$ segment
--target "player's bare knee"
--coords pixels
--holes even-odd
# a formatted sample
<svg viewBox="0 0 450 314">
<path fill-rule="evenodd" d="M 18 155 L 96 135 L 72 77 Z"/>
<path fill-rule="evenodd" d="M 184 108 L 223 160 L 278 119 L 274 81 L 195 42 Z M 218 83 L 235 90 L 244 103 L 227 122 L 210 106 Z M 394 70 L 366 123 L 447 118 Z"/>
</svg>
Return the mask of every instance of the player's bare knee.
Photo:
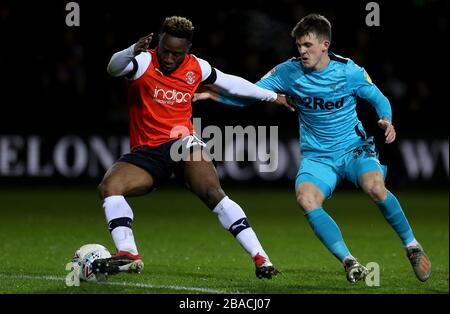
<svg viewBox="0 0 450 314">
<path fill-rule="evenodd" d="M 204 194 L 202 198 L 208 207 L 212 209 L 226 196 L 224 192 L 220 186 L 219 186 L 210 185 L 205 188 L 205 192 L 202 194 Z"/>
<path fill-rule="evenodd" d="M 103 180 L 97 187 L 98 194 L 100 198 L 100 199 L 104 200 L 103 199 L 108 196 L 106 196 L 107 192 L 106 186 L 104 182 Z"/>
<path fill-rule="evenodd" d="M 99 195 L 102 200 L 106 198 L 107 197 L 114 195 L 122 195 L 123 193 L 122 194 L 119 188 L 118 190 L 118 186 L 114 184 L 109 180 L 105 180 L 105 179 L 98 185 L 98 189 Z"/>
<path fill-rule="evenodd" d="M 299 193 L 297 196 L 297 202 L 299 205 L 305 212 L 320 207 L 320 205 L 313 193 Z"/>
<path fill-rule="evenodd" d="M 376 181 L 371 184 L 365 187 L 365 191 L 374 201 L 379 202 L 383 201 L 386 197 L 387 195 L 387 191 L 383 182 L 380 182 Z"/>
<path fill-rule="evenodd" d="M 98 191 L 100 199 L 102 199 L 102 200 L 109 196 L 113 195 L 111 194 L 107 184 L 103 181 L 98 185 Z"/>
</svg>

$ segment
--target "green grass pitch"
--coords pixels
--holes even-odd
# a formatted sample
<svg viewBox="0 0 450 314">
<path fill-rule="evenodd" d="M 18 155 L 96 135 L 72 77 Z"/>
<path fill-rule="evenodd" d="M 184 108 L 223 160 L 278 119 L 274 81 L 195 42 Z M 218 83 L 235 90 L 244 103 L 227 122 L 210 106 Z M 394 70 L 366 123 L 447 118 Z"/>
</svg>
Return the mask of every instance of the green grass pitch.
<svg viewBox="0 0 450 314">
<path fill-rule="evenodd" d="M 242 206 L 263 245 L 282 274 L 271 280 L 258 280 L 254 274 L 254 264 L 229 232 L 224 230 L 215 216 L 193 195 L 181 188 L 163 188 L 143 197 L 129 199 L 135 214 L 134 233 L 146 267 L 141 274 L 121 274 L 110 278 L 105 284 L 83 283 L 78 287 L 67 287 L 64 280 L 67 273 L 65 266 L 77 248 L 86 243 L 101 243 L 114 252 L 114 245 L 107 230 L 102 208 L 95 188 L 77 188 L 1 189 L 0 248 L 1 252 L 0 293 L 249 293 L 306 294 L 314 293 L 415 294 L 449 293 L 449 249 L 448 192 L 396 192 L 417 237 L 423 245 L 433 264 L 433 276 L 428 282 L 422 283 L 415 278 L 399 239 L 370 200 L 360 191 L 337 190 L 332 199 L 327 201 L 324 206 L 340 226 L 347 244 L 352 252 L 362 263 L 377 262 L 380 266 L 380 286 L 371 288 L 363 283 L 352 285 L 346 281 L 343 268 L 316 238 L 296 204 L 293 189 L 228 189 L 228 195 Z"/>
</svg>

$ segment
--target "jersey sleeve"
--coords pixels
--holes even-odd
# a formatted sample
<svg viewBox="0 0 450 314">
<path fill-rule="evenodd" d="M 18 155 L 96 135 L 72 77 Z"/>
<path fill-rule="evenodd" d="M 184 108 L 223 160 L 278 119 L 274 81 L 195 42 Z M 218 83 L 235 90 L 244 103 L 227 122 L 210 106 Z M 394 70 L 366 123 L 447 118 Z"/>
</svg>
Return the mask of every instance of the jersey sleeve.
<svg viewBox="0 0 450 314">
<path fill-rule="evenodd" d="M 139 78 L 147 69 L 151 61 L 151 54 L 148 52 L 142 52 L 138 55 L 134 57 L 134 44 L 128 48 L 121 51 L 117 52 L 112 56 L 107 68 L 108 73 L 112 76 L 117 77 L 125 76 L 127 79 L 134 80 Z"/>
<path fill-rule="evenodd" d="M 202 59 L 195 56 L 194 56 L 197 60 L 199 63 L 202 75 L 202 77 L 201 82 L 206 83 L 210 83 L 208 82 L 212 81 L 211 75 L 213 74 L 213 70 L 214 70 L 211 65 L 207 61 Z"/>
<path fill-rule="evenodd" d="M 283 91 L 278 69 L 279 65 L 266 74 L 262 79 L 254 84 L 266 90 L 271 91 L 275 93 Z M 256 99 L 245 98 L 234 95 L 228 93 L 222 92 L 218 95 L 220 95 L 219 102 L 228 105 L 233 106 L 237 106 L 242 107 L 247 106 L 257 101 Z"/>
<path fill-rule="evenodd" d="M 350 87 L 352 91 L 356 96 L 366 100 L 375 108 L 377 114 L 380 119 L 387 118 L 392 122 L 392 113 L 391 106 L 389 101 L 372 81 L 370 77 L 366 71 L 361 67 L 353 63 L 349 63 L 347 70 L 347 79 Z"/>
<path fill-rule="evenodd" d="M 263 76 L 256 84 L 259 86 L 277 93 L 283 93 L 284 91 L 283 85 L 282 82 L 280 75 L 283 70 L 282 66 L 278 65 L 270 71 Z"/>
<path fill-rule="evenodd" d="M 134 58 L 133 65 L 134 67 L 132 71 L 126 75 L 126 78 L 130 80 L 135 80 L 142 76 L 146 71 L 151 62 L 152 57 L 150 53 L 148 52 L 142 52 Z"/>
<path fill-rule="evenodd" d="M 217 74 L 217 78 L 214 85 L 222 89 L 228 93 L 239 97 L 252 98 L 256 100 L 267 101 L 271 102 L 277 100 L 277 94 L 272 91 L 266 89 L 252 83 L 240 77 L 234 75 L 226 74 L 216 69 Z"/>
</svg>

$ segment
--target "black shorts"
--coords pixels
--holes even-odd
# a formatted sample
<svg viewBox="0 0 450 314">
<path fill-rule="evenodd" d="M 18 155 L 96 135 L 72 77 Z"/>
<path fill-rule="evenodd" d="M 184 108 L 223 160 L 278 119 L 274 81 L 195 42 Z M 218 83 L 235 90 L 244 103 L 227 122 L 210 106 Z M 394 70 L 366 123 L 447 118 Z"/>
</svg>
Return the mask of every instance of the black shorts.
<svg viewBox="0 0 450 314">
<path fill-rule="evenodd" d="M 196 136 L 194 140 L 183 141 L 180 139 L 176 139 L 165 143 L 157 147 L 151 147 L 145 146 L 139 147 L 131 152 L 124 155 L 118 159 L 118 161 L 130 163 L 147 171 L 153 177 L 154 181 L 153 187 L 157 187 L 160 186 L 170 178 L 174 173 L 177 180 L 184 184 L 184 160 L 173 161 L 170 153 L 172 145 L 178 141 L 181 141 L 191 152 L 194 147 L 202 146 L 205 144 L 198 138 Z"/>
</svg>

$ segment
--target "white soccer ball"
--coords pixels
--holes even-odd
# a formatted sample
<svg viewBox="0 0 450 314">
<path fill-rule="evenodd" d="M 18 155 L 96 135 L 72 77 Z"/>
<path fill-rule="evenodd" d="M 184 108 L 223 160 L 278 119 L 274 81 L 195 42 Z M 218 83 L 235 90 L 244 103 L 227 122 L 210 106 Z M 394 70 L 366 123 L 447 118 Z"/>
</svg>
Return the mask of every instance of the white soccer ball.
<svg viewBox="0 0 450 314">
<path fill-rule="evenodd" d="M 93 271 L 92 263 L 97 259 L 109 258 L 111 255 L 107 248 L 99 244 L 86 244 L 81 247 L 76 251 L 72 260 L 72 263 L 74 263 L 78 269 L 79 273 L 79 277 L 81 281 L 103 281 L 107 279 L 105 275 L 101 274 L 96 275 Z"/>
</svg>

